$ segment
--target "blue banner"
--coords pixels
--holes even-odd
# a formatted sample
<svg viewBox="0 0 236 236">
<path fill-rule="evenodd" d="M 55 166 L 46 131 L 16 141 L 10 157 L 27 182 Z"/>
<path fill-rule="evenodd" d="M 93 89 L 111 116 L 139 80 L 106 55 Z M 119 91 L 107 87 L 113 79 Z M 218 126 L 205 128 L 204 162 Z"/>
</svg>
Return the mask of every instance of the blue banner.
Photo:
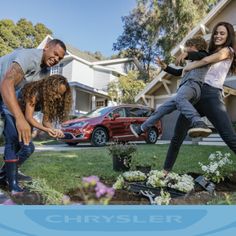
<svg viewBox="0 0 236 236">
<path fill-rule="evenodd" d="M 178 235 L 201 236 L 236 235 L 236 206 L 143 206 L 138 206 L 134 205 L 130 206 L 89 206 L 75 205 L 73 206 L 0 206 L 0 235 L 3 236 L 63 236 L 94 235 L 92 236 L 101 235 L 129 235 L 142 236 L 146 234 L 150 235 L 155 232 L 161 235 Z"/>
</svg>

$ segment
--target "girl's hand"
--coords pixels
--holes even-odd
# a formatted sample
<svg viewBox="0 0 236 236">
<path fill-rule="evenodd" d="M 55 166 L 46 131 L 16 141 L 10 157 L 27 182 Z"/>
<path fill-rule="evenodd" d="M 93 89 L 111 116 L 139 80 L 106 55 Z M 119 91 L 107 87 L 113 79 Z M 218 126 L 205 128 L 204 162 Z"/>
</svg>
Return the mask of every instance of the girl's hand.
<svg viewBox="0 0 236 236">
<path fill-rule="evenodd" d="M 46 132 L 47 132 L 49 136 L 56 138 L 56 131 L 55 133 L 54 129 L 50 128 L 47 128 Z"/>
<path fill-rule="evenodd" d="M 63 132 L 59 129 L 54 129 L 55 134 L 56 132 L 56 137 L 59 138 L 63 138 L 65 136 Z"/>
<path fill-rule="evenodd" d="M 64 137 L 64 133 L 59 129 L 57 129 L 47 128 L 47 131 L 48 135 L 54 138 L 63 138 Z"/>
<path fill-rule="evenodd" d="M 157 57 L 156 62 L 158 66 L 159 66 L 164 70 L 165 70 L 167 66 L 165 62 L 164 64 L 164 60 L 163 62 L 159 57 Z"/>
</svg>

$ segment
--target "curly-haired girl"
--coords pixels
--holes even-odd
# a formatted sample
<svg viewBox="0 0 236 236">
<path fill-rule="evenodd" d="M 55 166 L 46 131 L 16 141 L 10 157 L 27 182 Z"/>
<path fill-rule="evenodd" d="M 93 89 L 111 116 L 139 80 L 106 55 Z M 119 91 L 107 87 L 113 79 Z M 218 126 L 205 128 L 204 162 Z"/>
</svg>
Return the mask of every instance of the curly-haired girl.
<svg viewBox="0 0 236 236">
<path fill-rule="evenodd" d="M 32 82 L 25 85 L 22 90 L 19 98 L 19 102 L 24 113 L 26 119 L 32 126 L 41 130 L 48 133 L 50 136 L 55 137 L 63 135 L 61 131 L 56 129 L 52 129 L 52 123 L 60 123 L 66 120 L 70 111 L 72 101 L 70 88 L 66 78 L 60 75 L 53 75 L 43 79 L 39 81 Z M 42 124 L 37 121 L 33 116 L 35 111 L 41 111 L 43 114 L 43 120 Z"/>
<path fill-rule="evenodd" d="M 18 96 L 19 103 L 27 121 L 28 121 L 30 125 L 47 133 L 52 137 L 64 137 L 63 133 L 61 130 L 53 128 L 53 124 L 61 123 L 67 119 L 71 108 L 72 100 L 71 91 L 66 78 L 60 75 L 51 75 L 39 81 L 30 82 L 25 85 L 19 93 Z M 4 159 L 5 163 L 1 170 L 2 178 L 5 178 L 12 194 L 17 194 L 23 192 L 23 191 L 18 184 L 18 180 L 32 180 L 29 176 L 24 175 L 18 171 L 18 167 L 24 163 L 34 151 L 34 145 L 31 140 L 28 146 L 18 140 L 18 135 L 15 123 L 15 119 L 7 109 L 3 109 L 3 114 L 5 121 L 5 130 L 4 128 L 5 144 Z M 41 111 L 43 114 L 43 120 L 41 125 L 33 116 L 35 111 Z"/>
</svg>

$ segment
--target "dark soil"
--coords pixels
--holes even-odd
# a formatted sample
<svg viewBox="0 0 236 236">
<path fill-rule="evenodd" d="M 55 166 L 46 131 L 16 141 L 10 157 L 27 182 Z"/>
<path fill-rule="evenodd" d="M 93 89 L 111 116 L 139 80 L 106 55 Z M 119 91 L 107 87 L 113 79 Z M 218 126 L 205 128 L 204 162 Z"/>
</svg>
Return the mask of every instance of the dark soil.
<svg viewBox="0 0 236 236">
<path fill-rule="evenodd" d="M 215 191 L 213 194 L 209 193 L 198 184 L 196 182 L 194 191 L 185 195 L 180 197 L 172 198 L 170 204 L 175 205 L 191 205 L 206 204 L 211 201 L 222 196 L 226 193 L 231 193 L 236 192 L 236 171 L 231 177 L 227 178 L 222 182 L 216 185 Z M 150 204 L 149 199 L 139 194 L 135 193 L 125 190 L 116 190 L 115 195 L 109 204 L 114 205 L 146 205 Z M 81 197 L 80 199 L 78 190 L 74 190 L 76 191 L 72 191 L 68 194 L 71 198 L 72 202 L 81 202 Z M 192 173 L 187 173 L 195 179 L 200 174 Z"/>
</svg>

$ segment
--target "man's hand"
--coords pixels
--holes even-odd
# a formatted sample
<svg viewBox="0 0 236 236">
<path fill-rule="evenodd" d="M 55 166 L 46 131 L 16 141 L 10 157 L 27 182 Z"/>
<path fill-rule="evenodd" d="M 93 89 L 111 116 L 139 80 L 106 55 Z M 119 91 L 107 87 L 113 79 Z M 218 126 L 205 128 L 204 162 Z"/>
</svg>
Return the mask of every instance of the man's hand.
<svg viewBox="0 0 236 236">
<path fill-rule="evenodd" d="M 29 145 L 29 143 L 31 139 L 31 128 L 27 121 L 24 119 L 17 119 L 16 122 L 16 129 L 17 127 L 19 141 L 24 143 L 25 145 Z"/>
<path fill-rule="evenodd" d="M 158 57 L 157 56 L 156 62 L 158 66 L 159 66 L 164 70 L 165 70 L 167 66 L 165 62 L 163 61 Z"/>
<path fill-rule="evenodd" d="M 188 53 L 186 52 L 181 53 L 178 57 L 177 57 L 175 61 L 175 65 L 178 66 L 184 63 L 185 59 L 188 55 Z"/>
</svg>

